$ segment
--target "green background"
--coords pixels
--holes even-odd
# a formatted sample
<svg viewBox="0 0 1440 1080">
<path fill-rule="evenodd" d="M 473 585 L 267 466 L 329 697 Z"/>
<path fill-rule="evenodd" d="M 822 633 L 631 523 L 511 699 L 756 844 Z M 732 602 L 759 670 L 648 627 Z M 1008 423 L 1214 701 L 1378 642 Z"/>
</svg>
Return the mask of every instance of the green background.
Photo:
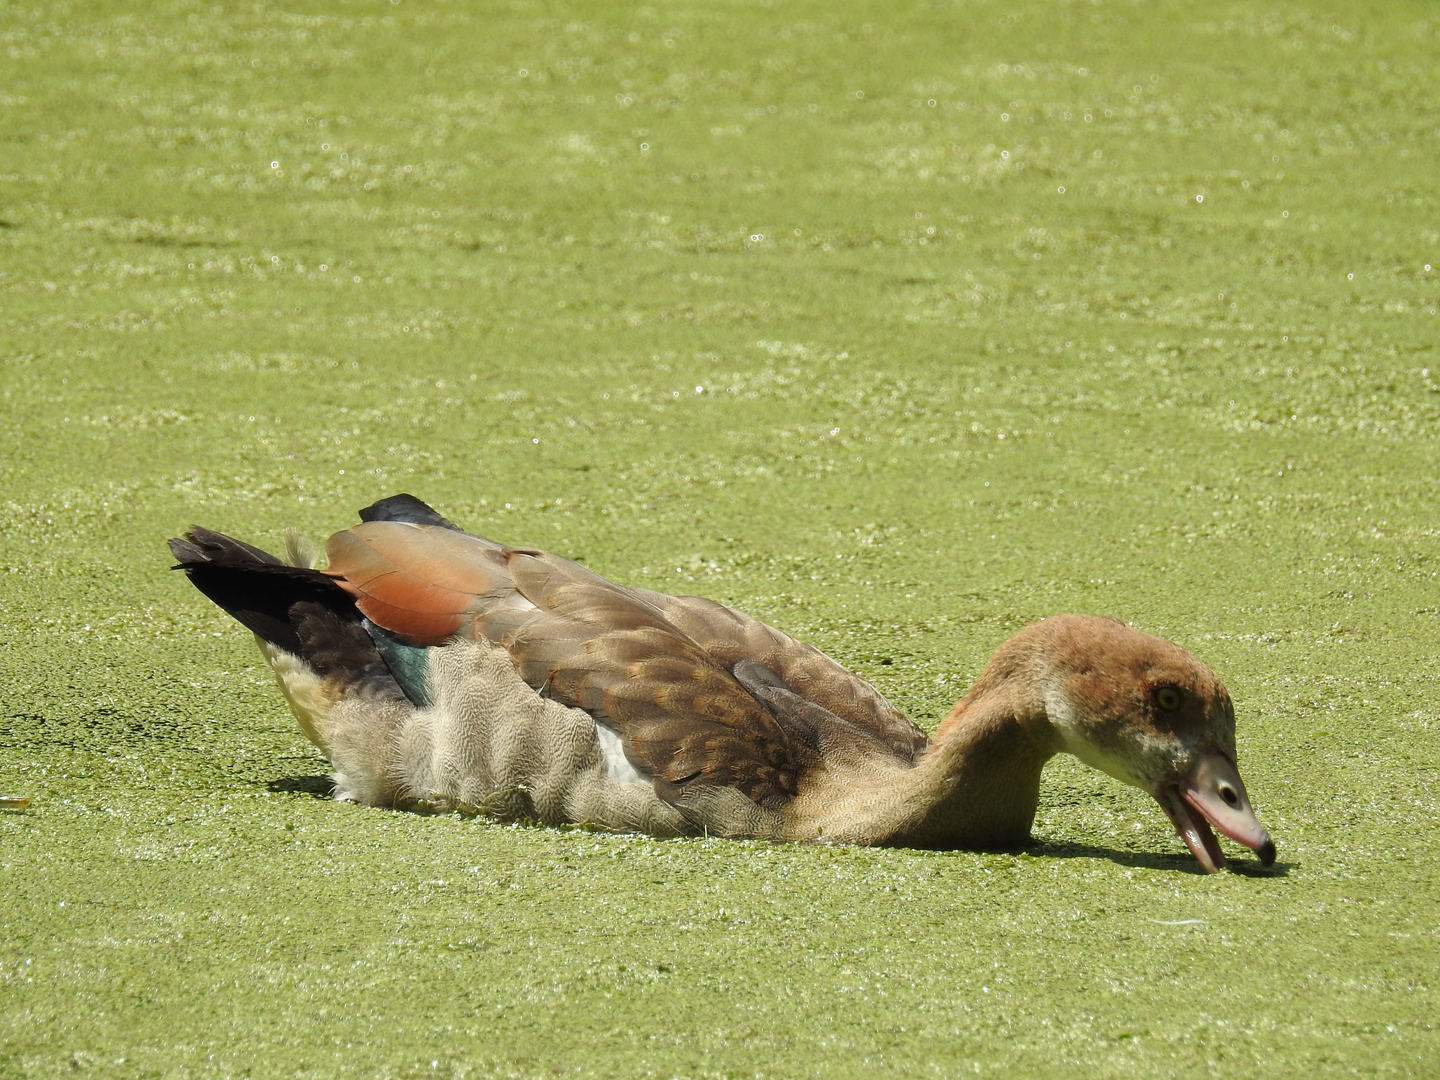
<svg viewBox="0 0 1440 1080">
<path fill-rule="evenodd" d="M 0 3 L 0 795 L 32 797 L 29 810 L 0 811 L 0 1076 L 516 1076 L 791 1077 L 1436 1075 L 1440 956 L 1437 450 L 1440 446 L 1437 9 L 1430 3 L 825 2 L 161 3 Z M 1189 647 L 1224 676 L 1238 705 L 1241 766 L 1281 861 L 1204 877 L 1146 795 L 1060 758 L 1047 771 L 1033 849 L 1019 854 L 934 853 L 652 840 L 367 810 L 325 800 L 324 762 L 299 734 L 247 634 L 168 570 L 163 540 L 196 521 L 275 549 L 290 523 L 320 538 L 392 491 L 412 491 L 478 533 L 558 550 L 624 582 L 721 598 L 820 645 L 932 728 L 1010 632 L 1057 611 L 1113 614 Z"/>
</svg>

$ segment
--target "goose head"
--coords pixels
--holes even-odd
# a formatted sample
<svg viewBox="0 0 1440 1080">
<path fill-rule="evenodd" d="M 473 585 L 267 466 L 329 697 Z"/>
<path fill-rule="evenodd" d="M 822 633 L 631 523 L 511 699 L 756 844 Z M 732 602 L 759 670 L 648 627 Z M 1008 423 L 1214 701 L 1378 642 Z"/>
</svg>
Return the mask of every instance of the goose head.
<svg viewBox="0 0 1440 1080">
<path fill-rule="evenodd" d="M 1089 765 L 1153 795 L 1190 850 L 1208 873 L 1221 869 L 1226 862 L 1212 829 L 1255 851 L 1264 865 L 1274 863 L 1275 847 L 1253 811 L 1236 763 L 1234 705 L 1217 675 L 1187 651 L 1170 642 L 1139 632 L 1115 619 L 1063 615 L 1030 626 L 1012 641 L 1030 669 L 1033 700 L 1030 714 L 1049 728 L 1054 749 L 1065 750 Z"/>
</svg>

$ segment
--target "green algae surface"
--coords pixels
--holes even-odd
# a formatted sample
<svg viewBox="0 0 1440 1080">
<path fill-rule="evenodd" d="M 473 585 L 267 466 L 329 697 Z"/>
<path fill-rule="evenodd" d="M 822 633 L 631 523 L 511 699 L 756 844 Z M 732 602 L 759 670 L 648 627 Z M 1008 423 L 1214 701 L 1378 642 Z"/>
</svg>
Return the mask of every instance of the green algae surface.
<svg viewBox="0 0 1440 1080">
<path fill-rule="evenodd" d="M 1440 525 L 1435 494 L 1440 431 L 1440 215 L 1434 180 L 1440 23 L 1433 5 L 1060 2 L 379 3 L 14 3 L 0 8 L 0 686 L 0 1076 L 272 1077 L 1425 1076 L 1440 1070 L 1437 799 L 1440 777 Z M 167 569 L 163 539 L 197 521 L 276 549 L 287 524 L 323 537 L 376 497 L 407 489 L 494 538 L 554 548 L 624 582 L 721 598 L 817 643 L 932 728 L 1008 633 L 1057 611 L 1113 614 L 1182 643 L 1223 674 L 1238 705 L 1241 766 L 1280 861 L 1204 877 L 1146 795 L 1061 758 L 1048 767 L 1032 850 L 930 853 L 611 836 L 367 810 L 326 800 L 325 763 L 298 733 L 248 636 Z"/>
</svg>

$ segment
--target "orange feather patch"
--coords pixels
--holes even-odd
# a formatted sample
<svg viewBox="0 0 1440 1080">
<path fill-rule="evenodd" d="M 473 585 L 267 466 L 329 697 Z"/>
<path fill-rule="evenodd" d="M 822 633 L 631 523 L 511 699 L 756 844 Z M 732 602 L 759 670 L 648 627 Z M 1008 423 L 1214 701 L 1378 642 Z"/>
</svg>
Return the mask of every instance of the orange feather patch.
<svg viewBox="0 0 1440 1080">
<path fill-rule="evenodd" d="M 441 645 L 455 636 L 487 598 L 494 600 L 512 591 L 498 545 L 441 527 L 396 522 L 366 522 L 332 536 L 326 544 L 331 574 L 353 596 L 360 611 L 373 622 L 415 644 L 425 646 Z"/>
</svg>

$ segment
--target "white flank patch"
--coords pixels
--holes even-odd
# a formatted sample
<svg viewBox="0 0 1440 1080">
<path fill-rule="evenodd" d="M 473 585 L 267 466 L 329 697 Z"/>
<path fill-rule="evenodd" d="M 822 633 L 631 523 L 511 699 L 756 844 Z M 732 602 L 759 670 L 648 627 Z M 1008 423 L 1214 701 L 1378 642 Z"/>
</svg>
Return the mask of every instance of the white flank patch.
<svg viewBox="0 0 1440 1080">
<path fill-rule="evenodd" d="M 624 754 L 621 738 L 617 732 L 599 721 L 595 722 L 597 741 L 605 761 L 606 778 L 622 782 L 638 782 L 651 783 L 651 778 L 639 772 Z"/>
</svg>

